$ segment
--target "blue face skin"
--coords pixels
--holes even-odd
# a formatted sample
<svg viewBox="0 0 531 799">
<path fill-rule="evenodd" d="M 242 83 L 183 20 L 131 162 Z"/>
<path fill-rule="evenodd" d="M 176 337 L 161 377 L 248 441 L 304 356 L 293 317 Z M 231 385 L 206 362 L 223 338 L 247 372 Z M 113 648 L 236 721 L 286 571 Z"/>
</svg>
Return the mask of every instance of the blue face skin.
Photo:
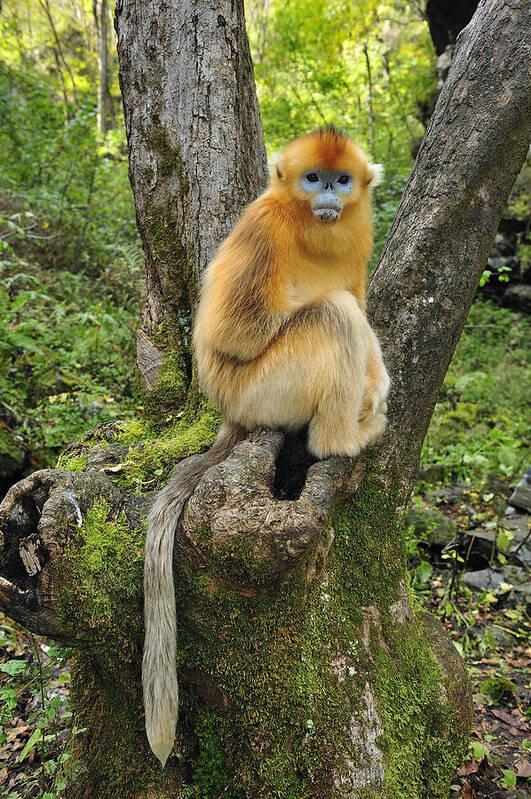
<svg viewBox="0 0 531 799">
<path fill-rule="evenodd" d="M 340 171 L 330 172 L 318 169 L 313 169 L 305 173 L 301 179 L 301 186 L 304 191 L 314 195 L 309 201 L 314 215 L 320 221 L 332 222 L 338 220 L 343 206 L 340 196 L 349 194 L 353 186 L 353 178 L 349 173 Z"/>
</svg>

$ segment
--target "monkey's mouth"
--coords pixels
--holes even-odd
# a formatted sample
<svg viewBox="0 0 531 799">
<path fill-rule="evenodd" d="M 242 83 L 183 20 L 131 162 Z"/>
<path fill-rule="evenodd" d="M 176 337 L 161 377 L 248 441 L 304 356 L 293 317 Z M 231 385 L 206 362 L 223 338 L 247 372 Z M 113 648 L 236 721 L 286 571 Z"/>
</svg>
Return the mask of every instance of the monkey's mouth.
<svg viewBox="0 0 531 799">
<path fill-rule="evenodd" d="M 341 211 L 341 210 L 334 207 L 326 206 L 322 206 L 320 207 L 315 207 L 312 209 L 315 217 L 321 221 L 329 222 L 338 221 Z"/>
</svg>

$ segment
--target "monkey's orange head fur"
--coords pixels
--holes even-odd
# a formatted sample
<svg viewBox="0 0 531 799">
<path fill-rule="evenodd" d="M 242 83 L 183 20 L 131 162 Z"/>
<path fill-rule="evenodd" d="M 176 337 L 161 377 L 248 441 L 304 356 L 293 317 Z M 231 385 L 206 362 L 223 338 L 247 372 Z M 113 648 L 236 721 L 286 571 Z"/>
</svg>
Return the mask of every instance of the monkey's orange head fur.
<svg viewBox="0 0 531 799">
<path fill-rule="evenodd" d="M 328 172 L 344 172 L 351 175 L 353 179 L 351 191 L 342 198 L 344 204 L 355 202 L 371 187 L 377 184 L 381 171 L 379 165 L 370 164 L 362 149 L 348 136 L 333 126 L 328 126 L 294 140 L 272 158 L 272 167 L 271 186 L 274 191 L 283 194 L 288 194 L 302 200 L 308 200 L 307 194 L 301 187 L 301 179 L 306 172 L 313 169 Z"/>
</svg>

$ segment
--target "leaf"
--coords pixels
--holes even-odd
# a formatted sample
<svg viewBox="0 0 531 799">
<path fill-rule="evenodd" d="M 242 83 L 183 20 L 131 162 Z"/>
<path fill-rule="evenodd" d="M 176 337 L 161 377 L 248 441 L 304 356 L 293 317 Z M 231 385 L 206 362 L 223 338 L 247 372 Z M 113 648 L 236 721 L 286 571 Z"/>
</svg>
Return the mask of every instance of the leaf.
<svg viewBox="0 0 531 799">
<path fill-rule="evenodd" d="M 507 724 L 516 728 L 521 728 L 520 723 L 512 716 L 506 712 L 502 710 L 495 709 L 491 709 L 490 711 L 492 715 L 499 719 L 503 721 Z"/>
<path fill-rule="evenodd" d="M 508 788 L 516 787 L 517 778 L 516 774 L 511 770 L 503 770 L 503 781 Z"/>
<path fill-rule="evenodd" d="M 470 774 L 477 773 L 480 767 L 480 762 L 473 758 L 466 761 L 461 768 L 457 772 L 458 776 L 469 776 Z"/>
<path fill-rule="evenodd" d="M 422 561 L 416 569 L 415 572 L 417 580 L 419 583 L 423 584 L 427 583 L 431 576 L 433 569 L 432 564 L 427 561 Z"/>
<path fill-rule="evenodd" d="M 27 664 L 25 660 L 10 660 L 0 665 L 0 670 L 10 675 L 10 676 L 14 676 L 22 673 L 27 669 Z"/>
<path fill-rule="evenodd" d="M 524 757 L 521 757 L 514 765 L 517 777 L 526 779 L 531 777 L 531 762 Z"/>
<path fill-rule="evenodd" d="M 475 760 L 481 761 L 484 756 L 488 758 L 489 754 L 488 748 L 484 744 L 480 742 L 475 741 L 471 741 L 470 746 Z"/>
<path fill-rule="evenodd" d="M 33 733 L 30 737 L 22 751 L 18 757 L 16 762 L 19 763 L 33 750 L 35 746 L 42 738 L 42 732 L 40 728 L 36 728 Z"/>
</svg>

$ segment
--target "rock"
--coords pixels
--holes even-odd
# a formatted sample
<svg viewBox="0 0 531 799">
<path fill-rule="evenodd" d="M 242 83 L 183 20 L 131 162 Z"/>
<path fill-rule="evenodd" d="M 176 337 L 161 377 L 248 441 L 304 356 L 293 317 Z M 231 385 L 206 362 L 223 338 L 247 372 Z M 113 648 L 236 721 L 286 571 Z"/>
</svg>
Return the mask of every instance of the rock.
<svg viewBox="0 0 531 799">
<path fill-rule="evenodd" d="M 529 514 L 518 514 L 502 520 L 502 526 L 513 534 L 515 541 L 521 542 L 529 535 L 531 528 L 531 522 Z"/>
<path fill-rule="evenodd" d="M 511 560 L 527 569 L 531 569 L 531 525 L 529 515 L 526 514 L 522 515 L 516 515 L 512 517 L 504 519 L 502 523 L 503 527 L 511 533 L 513 537 L 505 553 Z"/>
<path fill-rule="evenodd" d="M 501 267 L 506 267 L 510 264 L 513 259 L 504 257 L 489 257 L 487 262 L 488 268 L 494 272 L 498 272 Z"/>
<path fill-rule="evenodd" d="M 406 518 L 407 524 L 413 527 L 418 537 L 437 547 L 444 547 L 456 537 L 457 533 L 457 526 L 456 522 L 439 511 L 434 509 L 411 507 L 407 511 Z"/>
<path fill-rule="evenodd" d="M 461 552 L 469 555 L 471 559 L 473 554 L 482 556 L 478 560 L 478 565 L 482 565 L 485 561 L 488 563 L 492 555 L 495 538 L 496 535 L 495 530 L 486 530 L 482 528 L 479 528 L 466 531 Z"/>
<path fill-rule="evenodd" d="M 520 508 L 528 513 L 531 513 L 531 467 L 528 468 L 522 480 L 518 483 L 509 500 L 510 505 Z"/>
<path fill-rule="evenodd" d="M 489 568 L 477 571 L 466 572 L 462 577 L 463 584 L 473 589 L 482 591 L 487 590 L 495 592 L 504 583 L 512 586 L 512 590 L 518 603 L 524 604 L 528 604 L 531 599 L 531 584 L 525 570 L 519 567 L 509 565 L 503 567 L 500 571 Z"/>
<path fill-rule="evenodd" d="M 531 601 L 531 582 L 527 570 L 514 565 L 507 565 L 502 568 L 503 577 L 505 582 L 513 585 L 513 589 L 517 599 L 521 603 L 527 606 Z"/>
<path fill-rule="evenodd" d="M 419 481 L 423 481 L 429 484 L 436 484 L 444 480 L 446 473 L 446 466 L 439 464 L 430 464 L 426 466 L 421 466 L 418 477 Z"/>
<path fill-rule="evenodd" d="M 503 303 L 509 307 L 527 313 L 531 313 L 531 285 L 520 283 L 508 287 L 503 296 Z"/>
<path fill-rule="evenodd" d="M 430 503 L 437 504 L 455 504 L 461 502 L 466 489 L 469 487 L 466 484 L 457 482 L 450 486 L 442 486 L 428 492 L 426 496 Z"/>
<path fill-rule="evenodd" d="M 495 571 L 490 568 L 477 571 L 465 572 L 462 578 L 462 583 L 475 590 L 489 590 L 494 591 L 498 589 L 503 582 L 506 582 L 503 575 L 499 572 Z"/>
</svg>

